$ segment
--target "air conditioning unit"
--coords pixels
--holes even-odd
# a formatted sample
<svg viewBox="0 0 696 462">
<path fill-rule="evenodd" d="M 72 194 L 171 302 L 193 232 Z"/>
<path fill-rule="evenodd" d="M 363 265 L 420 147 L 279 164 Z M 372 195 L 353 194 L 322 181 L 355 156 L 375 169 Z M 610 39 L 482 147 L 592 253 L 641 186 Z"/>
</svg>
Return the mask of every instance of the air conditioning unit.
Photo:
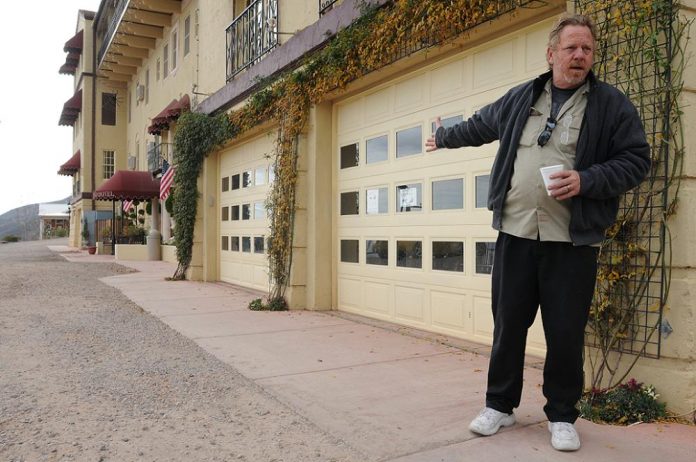
<svg viewBox="0 0 696 462">
<path fill-rule="evenodd" d="M 129 171 L 130 170 L 136 170 L 137 166 L 137 157 L 135 156 L 128 156 L 127 162 Z"/>
<path fill-rule="evenodd" d="M 142 85 L 138 84 L 137 86 L 136 84 L 136 97 L 137 101 L 141 101 L 144 99 L 145 93 L 145 89 L 144 85 Z"/>
</svg>

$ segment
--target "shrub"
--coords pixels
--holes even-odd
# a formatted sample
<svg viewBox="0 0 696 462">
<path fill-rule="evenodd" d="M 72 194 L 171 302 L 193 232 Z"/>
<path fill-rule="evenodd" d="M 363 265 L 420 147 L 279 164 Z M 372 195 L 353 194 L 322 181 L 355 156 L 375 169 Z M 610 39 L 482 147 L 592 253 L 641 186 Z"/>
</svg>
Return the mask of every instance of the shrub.
<svg viewBox="0 0 696 462">
<path fill-rule="evenodd" d="M 626 425 L 637 422 L 648 422 L 667 417 L 665 404 L 657 401 L 658 395 L 652 385 L 648 386 L 638 382 L 633 378 L 626 383 L 609 390 L 593 390 L 585 394 L 580 400 L 579 409 L 582 417 L 592 421 Z"/>
<path fill-rule="evenodd" d="M 58 228 L 53 232 L 53 236 L 58 237 L 65 237 L 69 234 L 67 229 L 63 228 Z"/>
<path fill-rule="evenodd" d="M 249 304 L 249 309 L 255 311 L 288 311 L 288 306 L 286 300 L 282 297 L 278 297 L 273 299 L 271 299 L 266 305 L 261 298 L 253 299 Z"/>
<path fill-rule="evenodd" d="M 3 237 L 3 240 L 9 242 L 17 242 L 21 239 L 17 236 L 13 235 L 7 235 Z"/>
</svg>

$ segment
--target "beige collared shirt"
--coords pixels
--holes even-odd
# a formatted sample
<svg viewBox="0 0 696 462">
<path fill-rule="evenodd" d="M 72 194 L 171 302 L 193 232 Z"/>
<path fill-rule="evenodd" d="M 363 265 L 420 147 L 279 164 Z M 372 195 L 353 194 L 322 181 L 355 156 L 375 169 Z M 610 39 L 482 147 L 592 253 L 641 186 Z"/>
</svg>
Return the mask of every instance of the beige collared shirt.
<svg viewBox="0 0 696 462">
<path fill-rule="evenodd" d="M 563 165 L 565 170 L 573 169 L 575 162 L 575 153 L 581 125 L 587 102 L 587 93 L 590 87 L 587 82 L 572 95 L 561 108 L 556 118 L 557 123 L 548 142 L 542 147 L 538 145 L 537 140 L 544 128 L 551 111 L 551 85 L 550 80 L 532 108 L 521 137 L 514 166 L 510 189 L 507 193 L 502 215 L 502 232 L 522 238 L 545 241 L 572 242 L 569 234 L 570 212 L 570 200 L 559 201 L 548 195 L 539 168 L 559 164 Z"/>
</svg>

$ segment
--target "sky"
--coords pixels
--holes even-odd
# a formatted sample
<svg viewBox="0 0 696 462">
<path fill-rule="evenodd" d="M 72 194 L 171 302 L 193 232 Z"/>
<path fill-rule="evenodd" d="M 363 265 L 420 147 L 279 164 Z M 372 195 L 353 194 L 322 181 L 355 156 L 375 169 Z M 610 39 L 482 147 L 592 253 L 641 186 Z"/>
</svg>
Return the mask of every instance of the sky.
<svg viewBox="0 0 696 462">
<path fill-rule="evenodd" d="M 57 175 L 58 168 L 73 155 L 71 126 L 59 126 L 58 122 L 63 104 L 75 93 L 73 76 L 59 74 L 58 69 L 65 61 L 64 43 L 76 33 L 78 9 L 97 11 L 100 0 L 36 0 L 32 2 L 20 1 L 4 2 L 0 22 L 0 55 L 2 59 L 0 78 L 2 97 L 0 101 L 0 172 L 0 214 L 22 205 L 59 200 L 72 194 L 71 177 Z"/>
</svg>

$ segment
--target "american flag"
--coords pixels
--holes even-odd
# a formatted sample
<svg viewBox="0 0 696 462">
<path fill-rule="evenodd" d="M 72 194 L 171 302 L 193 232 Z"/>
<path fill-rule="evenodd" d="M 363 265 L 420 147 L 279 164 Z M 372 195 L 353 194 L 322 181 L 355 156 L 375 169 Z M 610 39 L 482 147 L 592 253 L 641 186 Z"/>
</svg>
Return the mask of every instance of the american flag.
<svg viewBox="0 0 696 462">
<path fill-rule="evenodd" d="M 133 206 L 133 200 L 124 200 L 122 204 L 122 207 L 123 211 L 127 213 Z"/>
<path fill-rule="evenodd" d="M 163 174 L 160 180 L 160 199 L 165 200 L 168 198 L 174 178 L 175 170 L 174 166 L 169 166 L 168 162 L 164 161 L 163 164 Z"/>
</svg>

